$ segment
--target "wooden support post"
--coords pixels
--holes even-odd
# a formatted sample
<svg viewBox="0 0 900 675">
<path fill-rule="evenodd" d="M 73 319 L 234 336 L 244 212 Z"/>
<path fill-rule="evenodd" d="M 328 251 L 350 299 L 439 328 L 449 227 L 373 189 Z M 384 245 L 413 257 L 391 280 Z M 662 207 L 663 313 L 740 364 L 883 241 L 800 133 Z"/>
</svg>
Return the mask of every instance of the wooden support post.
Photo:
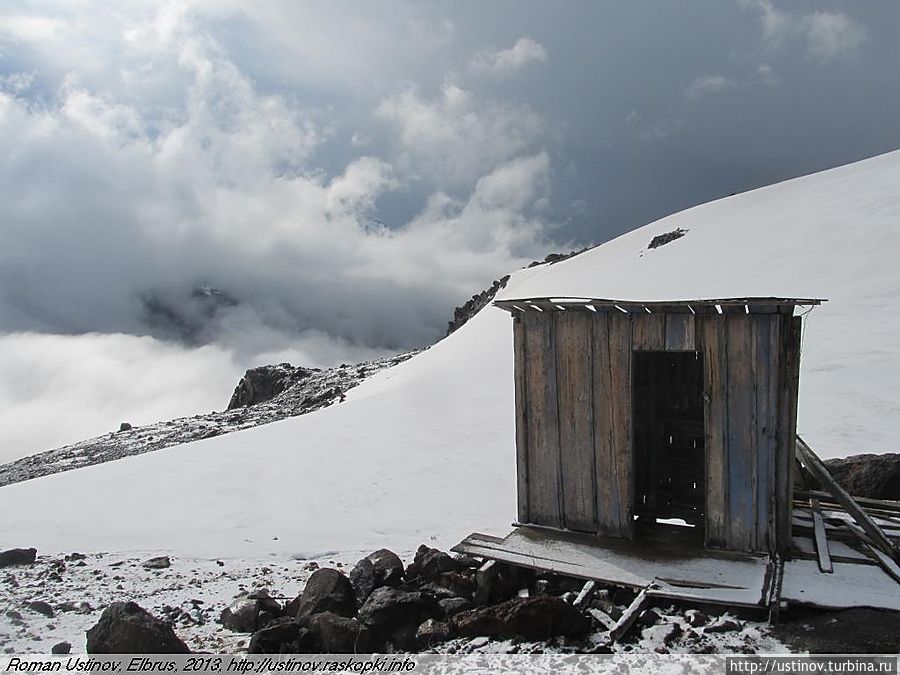
<svg viewBox="0 0 900 675">
<path fill-rule="evenodd" d="M 821 572 L 826 573 L 833 573 L 833 567 L 830 555 L 823 519 L 820 508 L 818 498 L 812 497 L 809 501 L 812 513 L 814 530 L 814 537 L 815 545 L 818 556 L 818 564 Z"/>
<path fill-rule="evenodd" d="M 876 547 L 889 556 L 895 561 L 900 559 L 900 552 L 888 538 L 883 531 L 843 488 L 834 480 L 821 460 L 801 438 L 797 435 L 796 450 L 798 458 L 814 477 L 854 519 Z"/>
</svg>

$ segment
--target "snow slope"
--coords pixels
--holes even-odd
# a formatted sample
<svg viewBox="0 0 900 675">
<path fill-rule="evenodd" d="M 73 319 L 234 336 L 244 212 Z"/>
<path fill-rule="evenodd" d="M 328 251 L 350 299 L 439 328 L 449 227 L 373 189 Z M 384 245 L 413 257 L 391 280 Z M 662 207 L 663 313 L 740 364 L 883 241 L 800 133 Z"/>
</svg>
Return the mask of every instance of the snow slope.
<svg viewBox="0 0 900 675">
<path fill-rule="evenodd" d="M 504 534 L 515 513 L 511 323 L 507 314 L 489 306 L 461 329 L 422 354 L 368 380 L 350 393 L 347 402 L 315 413 L 232 434 L 0 488 L 0 546 L 36 546 L 44 550 L 169 551 L 183 555 L 230 557 L 277 555 L 320 556 L 327 552 L 391 547 L 404 552 L 423 542 L 448 547 L 473 530 Z M 700 206 L 664 219 L 567 261 L 515 272 L 502 296 L 589 296 L 652 300 L 757 295 L 829 297 L 830 301 L 805 319 L 799 431 L 825 456 L 900 450 L 900 276 L 894 259 L 900 250 L 900 151 L 866 161 Z M 655 250 L 645 249 L 652 236 L 678 228 L 688 229 L 686 236 Z"/>
</svg>

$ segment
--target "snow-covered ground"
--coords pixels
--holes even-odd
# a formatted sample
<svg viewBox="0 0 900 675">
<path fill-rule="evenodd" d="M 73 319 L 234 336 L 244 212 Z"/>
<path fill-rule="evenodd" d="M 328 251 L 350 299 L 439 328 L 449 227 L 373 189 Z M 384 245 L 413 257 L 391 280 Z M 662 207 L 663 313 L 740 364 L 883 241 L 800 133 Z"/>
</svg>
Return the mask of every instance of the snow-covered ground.
<svg viewBox="0 0 900 675">
<path fill-rule="evenodd" d="M 36 546 L 43 552 L 168 552 L 182 556 L 229 559 L 252 558 L 278 561 L 383 547 L 409 551 L 422 542 L 446 548 L 474 530 L 502 535 L 515 515 L 513 393 L 510 317 L 506 313 L 489 306 L 457 332 L 423 353 L 373 377 L 349 393 L 346 402 L 314 413 L 231 434 L 0 488 L 0 547 Z M 805 319 L 799 431 L 825 457 L 900 449 L 900 278 L 895 257 L 900 250 L 900 151 L 859 163 L 714 202 L 669 217 L 564 262 L 515 272 L 502 296 L 588 296 L 651 300 L 760 295 L 825 297 L 830 301 Z M 653 236 L 680 227 L 688 231 L 684 237 L 652 251 L 646 248 Z"/>
</svg>

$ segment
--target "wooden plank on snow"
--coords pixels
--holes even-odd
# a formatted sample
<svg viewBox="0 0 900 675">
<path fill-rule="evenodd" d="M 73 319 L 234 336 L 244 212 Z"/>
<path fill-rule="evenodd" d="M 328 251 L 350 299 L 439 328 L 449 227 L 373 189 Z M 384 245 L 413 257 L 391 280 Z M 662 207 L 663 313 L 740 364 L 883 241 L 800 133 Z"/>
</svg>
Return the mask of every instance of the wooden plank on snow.
<svg viewBox="0 0 900 675">
<path fill-rule="evenodd" d="M 813 516 L 814 534 L 814 539 L 819 566 L 820 570 L 824 573 L 833 573 L 833 565 L 832 565 L 824 523 L 817 499 L 811 498 L 810 503 Z"/>
<path fill-rule="evenodd" d="M 580 312 L 557 312 L 555 316 L 555 343 L 557 358 L 557 385 L 559 404 L 559 434 L 563 496 L 563 522 L 567 529 L 586 532 L 596 532 L 596 470 L 594 452 L 592 396 L 591 332 L 592 315 Z"/>
<path fill-rule="evenodd" d="M 554 347 L 552 313 L 526 312 L 525 317 L 526 399 L 528 403 L 526 435 L 528 442 L 528 460 L 527 464 L 528 486 L 529 522 L 554 527 L 562 527 L 560 454 L 558 424 L 556 361 Z"/>
</svg>

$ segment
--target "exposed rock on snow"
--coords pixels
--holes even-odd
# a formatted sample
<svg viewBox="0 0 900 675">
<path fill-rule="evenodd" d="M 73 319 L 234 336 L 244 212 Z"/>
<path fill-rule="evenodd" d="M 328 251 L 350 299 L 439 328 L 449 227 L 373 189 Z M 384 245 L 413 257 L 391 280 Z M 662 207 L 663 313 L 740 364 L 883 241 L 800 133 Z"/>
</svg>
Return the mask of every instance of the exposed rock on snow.
<svg viewBox="0 0 900 675">
<path fill-rule="evenodd" d="M 475 294 L 465 303 L 461 306 L 455 307 L 453 311 L 453 317 L 448 323 L 446 335 L 449 335 L 460 328 L 482 309 L 487 306 L 500 290 L 505 287 L 511 275 L 505 275 L 500 279 L 494 281 L 490 287 L 480 292 Z"/>
<path fill-rule="evenodd" d="M 270 597 L 267 591 L 262 589 L 251 593 L 242 593 L 227 607 L 220 613 L 220 621 L 225 628 L 233 631 L 251 633 L 263 628 L 282 615 L 282 609 L 278 602 Z"/>
<path fill-rule="evenodd" d="M 862 454 L 844 458 L 830 459 L 825 462 L 831 474 L 848 493 L 855 496 L 875 499 L 900 500 L 900 454 Z"/>
<path fill-rule="evenodd" d="M 227 407 L 227 411 L 268 401 L 298 383 L 321 371 L 317 368 L 295 367 L 288 363 L 275 364 L 248 369 L 237 385 Z"/>
<path fill-rule="evenodd" d="M 404 567 L 401 559 L 393 552 L 387 549 L 381 549 L 361 559 L 354 567 L 349 576 L 350 581 L 353 587 L 357 604 L 362 605 L 374 589 L 383 586 L 398 586 L 402 580 L 404 572 Z"/>
<path fill-rule="evenodd" d="M 0 552 L 0 568 L 16 565 L 23 565 L 35 563 L 36 558 L 37 548 L 17 548 L 15 549 L 10 549 Z"/>
<path fill-rule="evenodd" d="M 376 642 L 370 629 L 354 618 L 349 618 L 330 612 L 323 612 L 312 616 L 305 622 L 317 647 L 324 653 L 350 654 L 361 653 L 370 653 L 376 650 Z"/>
<path fill-rule="evenodd" d="M 900 652 L 900 614 L 866 609 L 850 609 L 838 612 L 796 612 L 773 627 L 774 634 L 793 649 L 813 653 L 851 654 L 894 654 Z"/>
<path fill-rule="evenodd" d="M 356 604 L 353 588 L 348 578 L 336 569 L 325 568 L 316 570 L 309 579 L 302 593 L 285 607 L 285 613 L 298 619 L 323 612 L 329 611 L 342 616 L 351 617 L 355 614 Z"/>
<path fill-rule="evenodd" d="M 170 625 L 152 615 L 134 602 L 115 602 L 104 611 L 96 625 L 87 631 L 87 654 L 122 654 L 126 653 L 139 654 L 180 654 L 189 653 L 187 646 L 175 634 Z"/>
<path fill-rule="evenodd" d="M 678 228 L 675 230 L 662 234 L 654 236 L 648 245 L 648 249 L 655 249 L 678 239 L 686 235 L 688 230 L 682 228 Z"/>
<path fill-rule="evenodd" d="M 148 559 L 141 564 L 146 569 L 164 569 L 171 566 L 171 559 L 167 556 L 159 556 Z"/>
<path fill-rule="evenodd" d="M 406 571 L 406 579 L 420 579 L 431 580 L 446 572 L 457 572 L 460 568 L 460 564 L 448 554 L 436 549 L 422 545 L 418 548 L 413 562 Z"/>
<path fill-rule="evenodd" d="M 308 372 L 306 376 L 298 379 L 268 400 L 228 410 L 172 420 L 124 430 L 23 458 L 0 466 L 0 486 L 162 449 L 171 446 L 242 430 L 320 409 L 342 400 L 347 391 L 377 372 L 407 360 L 418 352 L 410 352 L 392 357 L 356 364 L 327 369 L 296 369 Z"/>
</svg>

